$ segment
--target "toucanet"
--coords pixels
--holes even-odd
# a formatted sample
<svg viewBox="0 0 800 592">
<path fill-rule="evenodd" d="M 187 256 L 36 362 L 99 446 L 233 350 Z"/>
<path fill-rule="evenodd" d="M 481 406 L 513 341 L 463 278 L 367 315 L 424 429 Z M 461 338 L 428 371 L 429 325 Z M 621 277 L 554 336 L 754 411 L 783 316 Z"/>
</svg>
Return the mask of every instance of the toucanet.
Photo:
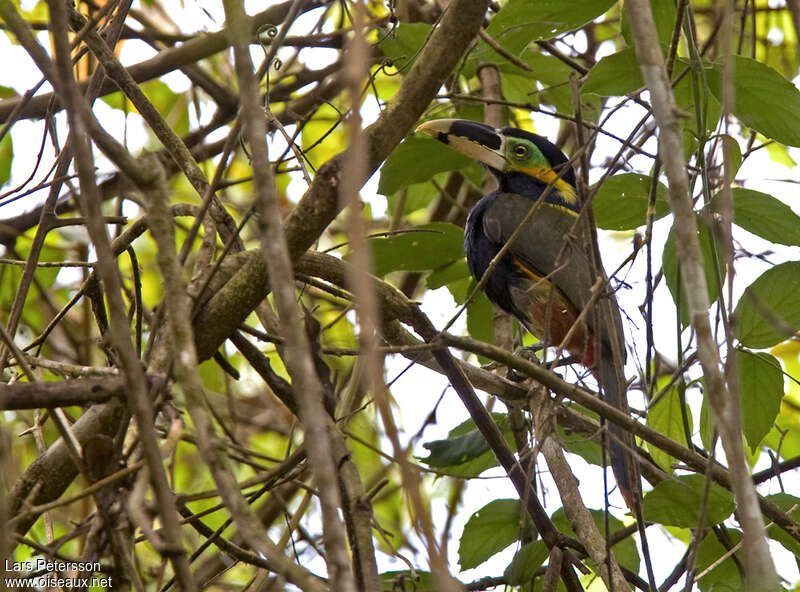
<svg viewBox="0 0 800 592">
<path fill-rule="evenodd" d="M 466 223 L 464 244 L 469 270 L 479 282 L 500 250 L 513 238 L 513 242 L 485 280 L 484 289 L 489 299 L 506 312 L 517 318 L 528 331 L 548 345 L 568 351 L 593 373 L 607 403 L 627 413 L 626 384 L 623 370 L 625 351 L 620 312 L 613 294 L 604 281 L 595 232 L 576 193 L 575 173 L 564 153 L 544 137 L 511 127 L 500 129 L 469 120 L 442 119 L 425 122 L 416 131 L 430 135 L 459 152 L 486 165 L 498 180 L 498 188 L 478 201 L 470 212 Z M 631 438 L 629 433 L 612 422 L 607 422 L 609 432 L 607 442 L 612 468 L 619 488 L 628 506 L 632 508 Z"/>
</svg>

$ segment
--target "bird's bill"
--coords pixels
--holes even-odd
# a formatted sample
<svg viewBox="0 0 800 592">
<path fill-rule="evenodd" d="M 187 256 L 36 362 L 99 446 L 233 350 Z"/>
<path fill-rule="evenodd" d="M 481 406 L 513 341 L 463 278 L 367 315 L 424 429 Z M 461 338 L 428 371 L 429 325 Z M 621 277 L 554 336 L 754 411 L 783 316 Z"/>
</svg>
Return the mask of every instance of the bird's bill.
<svg viewBox="0 0 800 592">
<path fill-rule="evenodd" d="M 416 132 L 429 135 L 446 144 L 465 156 L 472 158 L 500 172 L 507 168 L 507 161 L 504 155 L 504 137 L 498 130 L 492 127 L 475 121 L 455 119 L 440 119 L 425 122 L 416 128 Z"/>
</svg>

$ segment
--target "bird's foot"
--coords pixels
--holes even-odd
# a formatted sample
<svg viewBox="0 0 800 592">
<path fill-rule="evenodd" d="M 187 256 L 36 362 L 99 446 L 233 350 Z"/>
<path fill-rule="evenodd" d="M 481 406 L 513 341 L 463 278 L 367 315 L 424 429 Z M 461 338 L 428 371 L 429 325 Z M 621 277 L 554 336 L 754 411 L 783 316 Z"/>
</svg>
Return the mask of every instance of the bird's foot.
<svg viewBox="0 0 800 592">
<path fill-rule="evenodd" d="M 517 349 L 515 355 L 522 357 L 524 359 L 534 363 L 541 363 L 541 362 L 537 355 L 540 352 L 545 348 L 541 343 L 537 343 L 529 346 L 525 346 Z"/>
<path fill-rule="evenodd" d="M 517 349 L 514 354 L 532 363 L 541 364 L 541 361 L 536 354 L 543 349 L 543 344 L 534 344 L 534 345 L 522 347 Z M 519 383 L 527 379 L 529 377 L 509 367 L 506 377 L 510 381 Z"/>
</svg>

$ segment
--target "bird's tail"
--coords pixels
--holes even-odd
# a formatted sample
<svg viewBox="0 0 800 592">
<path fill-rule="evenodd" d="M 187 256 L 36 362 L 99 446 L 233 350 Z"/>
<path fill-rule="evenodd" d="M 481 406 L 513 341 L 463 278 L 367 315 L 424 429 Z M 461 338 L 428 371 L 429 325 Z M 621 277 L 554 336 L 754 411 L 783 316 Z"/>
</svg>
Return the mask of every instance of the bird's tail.
<svg viewBox="0 0 800 592">
<path fill-rule="evenodd" d="M 620 491 L 628 507 L 634 509 L 634 473 L 632 452 L 633 446 L 631 434 L 622 427 L 611 421 L 606 422 L 608 433 L 607 441 L 611 466 Z M 595 367 L 596 377 L 601 385 L 604 401 L 610 405 L 628 414 L 626 391 L 624 376 L 621 368 L 615 362 L 614 357 L 607 347 L 602 347 L 600 355 Z"/>
</svg>

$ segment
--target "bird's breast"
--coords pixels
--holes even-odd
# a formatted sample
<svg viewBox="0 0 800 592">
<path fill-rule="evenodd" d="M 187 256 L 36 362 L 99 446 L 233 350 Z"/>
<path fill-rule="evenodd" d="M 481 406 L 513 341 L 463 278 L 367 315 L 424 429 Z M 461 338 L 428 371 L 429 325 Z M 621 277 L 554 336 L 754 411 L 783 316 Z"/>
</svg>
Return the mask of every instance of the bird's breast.
<svg viewBox="0 0 800 592">
<path fill-rule="evenodd" d="M 534 270 L 524 262 L 518 259 L 509 250 L 495 265 L 491 273 L 485 281 L 484 290 L 489 299 L 507 313 L 517 318 L 534 336 L 556 347 L 563 343 L 565 349 L 576 355 L 589 367 L 593 364 L 593 349 L 585 323 L 575 324 L 578 318 L 576 309 L 553 284 L 548 274 L 554 270 Z M 465 228 L 465 250 L 470 271 L 477 281 L 481 280 L 504 245 L 491 231 L 491 222 L 484 219 L 486 212 L 496 199 L 494 194 L 481 199 L 469 214 Z M 524 235 L 516 240 L 537 241 L 537 236 Z M 541 248 L 560 249 L 560 245 L 543 244 Z M 490 228 L 487 235 L 487 224 Z"/>
</svg>

